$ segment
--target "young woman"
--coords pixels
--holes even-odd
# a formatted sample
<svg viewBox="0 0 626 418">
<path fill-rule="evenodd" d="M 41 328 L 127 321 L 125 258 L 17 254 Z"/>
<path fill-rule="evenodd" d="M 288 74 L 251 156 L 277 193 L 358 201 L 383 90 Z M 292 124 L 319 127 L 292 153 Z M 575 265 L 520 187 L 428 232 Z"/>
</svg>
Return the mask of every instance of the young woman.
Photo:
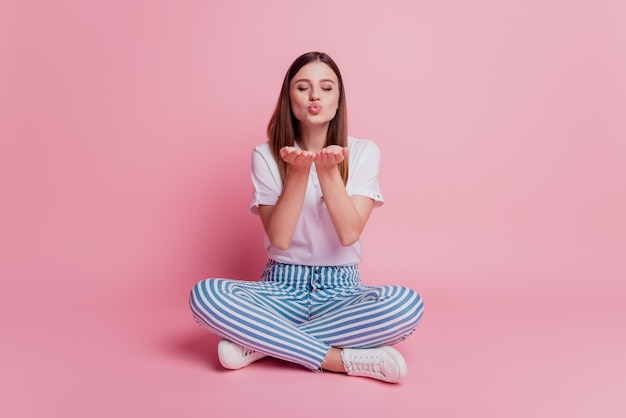
<svg viewBox="0 0 626 418">
<path fill-rule="evenodd" d="M 380 151 L 374 142 L 348 137 L 346 103 L 342 78 L 336 63 L 325 53 L 309 52 L 296 59 L 286 74 L 275 110 L 268 127 L 269 141 L 257 146 L 252 153 L 252 181 L 255 189 L 250 211 L 260 216 L 265 232 L 265 246 L 269 259 L 259 282 L 253 282 L 214 278 L 201 281 L 192 289 L 190 305 L 197 322 L 223 338 L 218 345 L 219 360 L 225 368 L 238 369 L 266 356 L 297 363 L 311 370 L 324 370 L 374 378 L 388 382 L 397 382 L 407 374 L 407 367 L 402 355 L 390 346 L 405 339 L 415 330 L 423 312 L 422 299 L 413 290 L 398 286 L 366 286 L 361 283 L 358 265 L 361 258 L 361 234 L 373 208 L 383 204 L 378 182 Z"/>
</svg>

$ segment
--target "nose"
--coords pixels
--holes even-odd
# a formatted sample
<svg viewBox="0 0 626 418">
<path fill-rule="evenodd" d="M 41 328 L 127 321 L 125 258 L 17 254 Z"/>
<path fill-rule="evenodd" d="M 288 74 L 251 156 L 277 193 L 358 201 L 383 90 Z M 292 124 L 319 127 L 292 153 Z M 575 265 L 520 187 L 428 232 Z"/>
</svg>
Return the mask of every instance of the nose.
<svg viewBox="0 0 626 418">
<path fill-rule="evenodd" d="M 310 100 L 313 101 L 319 100 L 319 93 L 317 89 L 313 88 L 312 87 L 310 94 Z"/>
</svg>

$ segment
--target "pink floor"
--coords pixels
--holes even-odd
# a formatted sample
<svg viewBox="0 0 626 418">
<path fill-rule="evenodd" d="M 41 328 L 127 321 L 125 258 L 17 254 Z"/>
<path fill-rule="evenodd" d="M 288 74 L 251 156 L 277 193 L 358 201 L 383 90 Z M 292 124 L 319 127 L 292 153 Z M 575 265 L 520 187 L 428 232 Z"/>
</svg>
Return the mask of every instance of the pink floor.
<svg viewBox="0 0 626 418">
<path fill-rule="evenodd" d="M 50 285 L 37 288 L 27 285 L 2 290 L 2 377 L 0 417 L 183 417 L 208 416 L 233 417 L 357 417 L 626 417 L 626 339 L 623 288 L 563 291 L 535 288 L 502 290 L 425 288 L 420 290 L 426 302 L 426 314 L 416 334 L 398 346 L 409 364 L 409 376 L 398 385 L 328 373 L 314 374 L 292 365 L 268 358 L 236 372 L 222 370 L 216 359 L 217 338 L 195 325 L 188 311 L 184 292 L 143 294 L 139 291 L 90 290 L 77 294 Z"/>
</svg>

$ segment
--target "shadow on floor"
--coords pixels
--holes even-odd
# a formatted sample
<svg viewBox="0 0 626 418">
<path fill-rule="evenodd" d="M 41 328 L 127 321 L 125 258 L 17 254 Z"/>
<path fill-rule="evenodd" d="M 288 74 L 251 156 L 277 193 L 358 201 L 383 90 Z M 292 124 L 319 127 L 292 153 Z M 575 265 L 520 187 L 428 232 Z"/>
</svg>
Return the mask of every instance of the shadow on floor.
<svg viewBox="0 0 626 418">
<path fill-rule="evenodd" d="M 219 363 L 217 356 L 217 347 L 220 337 L 214 334 L 200 330 L 189 330 L 185 332 L 181 332 L 176 335 L 171 335 L 164 338 L 161 343 L 161 349 L 166 355 L 180 358 L 215 370 L 219 370 L 223 369 Z"/>
</svg>

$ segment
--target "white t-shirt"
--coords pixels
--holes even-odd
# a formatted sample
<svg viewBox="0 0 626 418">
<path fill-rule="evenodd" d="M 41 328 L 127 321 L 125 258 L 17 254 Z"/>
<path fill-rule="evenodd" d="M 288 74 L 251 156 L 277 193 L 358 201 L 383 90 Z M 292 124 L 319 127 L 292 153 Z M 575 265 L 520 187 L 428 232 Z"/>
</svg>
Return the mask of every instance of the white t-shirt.
<svg viewBox="0 0 626 418">
<path fill-rule="evenodd" d="M 343 246 L 340 242 L 323 199 L 314 163 L 313 163 L 307 186 L 303 208 L 290 245 L 285 251 L 270 244 L 269 238 L 265 235 L 265 247 L 269 258 L 282 263 L 315 266 L 338 266 L 359 264 L 361 257 L 362 244 L 360 240 L 349 246 Z M 346 187 L 348 195 L 363 195 L 374 200 L 374 208 L 383 204 L 383 198 L 379 189 L 378 176 L 380 160 L 380 151 L 375 142 L 348 137 L 349 157 L 349 177 Z M 266 142 L 255 147 L 252 154 L 252 167 L 251 174 L 254 190 L 250 211 L 258 215 L 258 205 L 276 205 L 282 190 L 282 183 L 277 165 L 272 154 L 269 144 Z"/>
</svg>

